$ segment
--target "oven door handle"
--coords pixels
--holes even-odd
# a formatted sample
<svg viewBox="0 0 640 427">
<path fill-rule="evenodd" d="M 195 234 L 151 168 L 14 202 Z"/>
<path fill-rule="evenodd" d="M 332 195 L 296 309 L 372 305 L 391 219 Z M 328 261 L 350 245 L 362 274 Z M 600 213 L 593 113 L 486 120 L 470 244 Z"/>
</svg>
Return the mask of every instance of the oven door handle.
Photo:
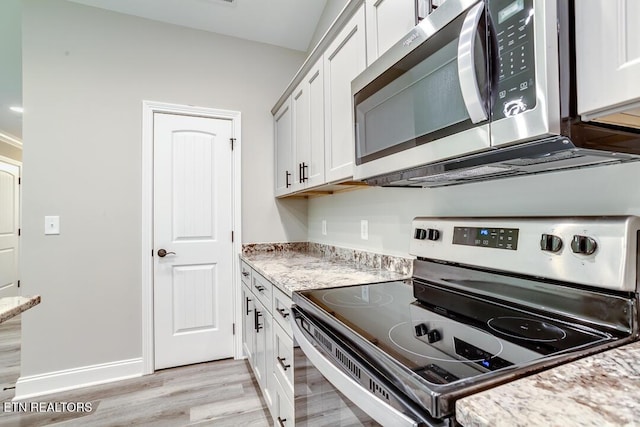
<svg viewBox="0 0 640 427">
<path fill-rule="evenodd" d="M 485 7 L 484 0 L 471 8 L 464 20 L 461 30 L 458 45 L 458 54 L 457 58 L 458 66 L 458 75 L 463 98 L 466 108 L 471 120 L 474 124 L 487 120 L 488 116 L 480 91 L 478 81 L 475 72 L 475 44 L 477 32 L 476 29 Z"/>
<path fill-rule="evenodd" d="M 294 338 L 306 356 L 316 369 L 348 399 L 380 424 L 402 427 L 417 427 L 419 423 L 377 398 L 327 359 L 305 335 L 298 324 L 295 320 L 291 322 Z"/>
</svg>

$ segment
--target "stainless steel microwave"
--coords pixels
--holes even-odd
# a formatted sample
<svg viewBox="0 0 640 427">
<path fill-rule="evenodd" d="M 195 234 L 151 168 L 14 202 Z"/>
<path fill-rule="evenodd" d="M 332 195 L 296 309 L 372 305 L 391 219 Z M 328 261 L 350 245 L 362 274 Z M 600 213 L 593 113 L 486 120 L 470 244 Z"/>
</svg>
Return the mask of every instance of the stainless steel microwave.
<svg viewBox="0 0 640 427">
<path fill-rule="evenodd" d="M 640 134 L 638 130 L 580 121 L 576 113 L 573 0 L 446 0 L 352 82 L 355 141 L 354 178 L 375 185 L 424 187 L 445 185 L 572 168 L 640 160 Z"/>
</svg>

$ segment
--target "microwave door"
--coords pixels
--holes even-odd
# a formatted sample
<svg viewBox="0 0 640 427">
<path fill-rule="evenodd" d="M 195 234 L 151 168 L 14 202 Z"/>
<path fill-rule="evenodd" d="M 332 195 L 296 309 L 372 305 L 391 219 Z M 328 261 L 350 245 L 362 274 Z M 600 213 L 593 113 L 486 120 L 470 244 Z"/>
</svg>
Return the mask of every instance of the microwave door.
<svg viewBox="0 0 640 427">
<path fill-rule="evenodd" d="M 558 41 L 558 2 L 550 2 L 543 0 L 491 0 L 488 4 L 488 12 L 491 43 L 495 52 L 496 66 L 492 85 L 491 126 L 491 146 L 498 147 L 540 138 L 561 133 L 560 92 Z"/>
<path fill-rule="evenodd" d="M 489 98 L 488 45 L 484 2 L 467 2 L 460 0 L 448 0 L 411 32 L 370 67 L 378 73 L 371 77 L 371 70 L 367 70 L 352 83 L 355 127 L 355 179 L 365 179 L 415 167 L 453 157 L 490 149 L 488 102 Z M 402 43 L 423 37 L 421 44 L 391 65 L 380 71 L 377 63 L 398 55 L 394 50 L 407 48 Z"/>
</svg>

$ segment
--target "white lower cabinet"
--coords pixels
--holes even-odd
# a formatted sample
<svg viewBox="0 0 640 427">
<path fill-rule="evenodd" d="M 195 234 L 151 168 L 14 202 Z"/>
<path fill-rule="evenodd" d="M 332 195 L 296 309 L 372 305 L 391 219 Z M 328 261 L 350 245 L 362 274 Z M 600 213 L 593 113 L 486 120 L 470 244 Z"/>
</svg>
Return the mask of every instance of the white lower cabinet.
<svg viewBox="0 0 640 427">
<path fill-rule="evenodd" d="M 243 274 L 244 278 L 251 278 L 251 280 L 243 280 L 242 292 L 243 328 L 243 348 L 268 406 L 276 426 L 293 426 L 295 418 L 293 403 L 294 399 L 293 376 L 294 369 L 293 356 L 294 347 L 290 324 L 291 318 L 290 310 L 292 302 L 289 297 L 251 268 L 248 276 Z M 247 263 L 242 262 L 242 273 L 246 272 Z"/>
</svg>

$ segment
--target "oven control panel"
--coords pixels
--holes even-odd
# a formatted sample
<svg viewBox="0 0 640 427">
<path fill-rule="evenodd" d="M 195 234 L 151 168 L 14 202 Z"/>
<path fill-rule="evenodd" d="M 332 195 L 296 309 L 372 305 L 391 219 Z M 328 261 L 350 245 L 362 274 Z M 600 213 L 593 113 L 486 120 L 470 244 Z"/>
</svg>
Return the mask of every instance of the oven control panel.
<svg viewBox="0 0 640 427">
<path fill-rule="evenodd" d="M 414 219 L 410 244 L 410 253 L 417 257 L 463 264 L 540 277 L 585 285 L 624 291 L 635 291 L 638 266 L 638 236 L 640 232 L 640 217 L 630 216 L 612 217 L 542 217 L 512 218 L 508 217 L 462 218 L 439 218 L 419 217 Z"/>
<path fill-rule="evenodd" d="M 454 227 L 452 244 L 500 249 L 513 250 L 517 250 L 519 230 L 517 228 L 491 227 Z"/>
</svg>

